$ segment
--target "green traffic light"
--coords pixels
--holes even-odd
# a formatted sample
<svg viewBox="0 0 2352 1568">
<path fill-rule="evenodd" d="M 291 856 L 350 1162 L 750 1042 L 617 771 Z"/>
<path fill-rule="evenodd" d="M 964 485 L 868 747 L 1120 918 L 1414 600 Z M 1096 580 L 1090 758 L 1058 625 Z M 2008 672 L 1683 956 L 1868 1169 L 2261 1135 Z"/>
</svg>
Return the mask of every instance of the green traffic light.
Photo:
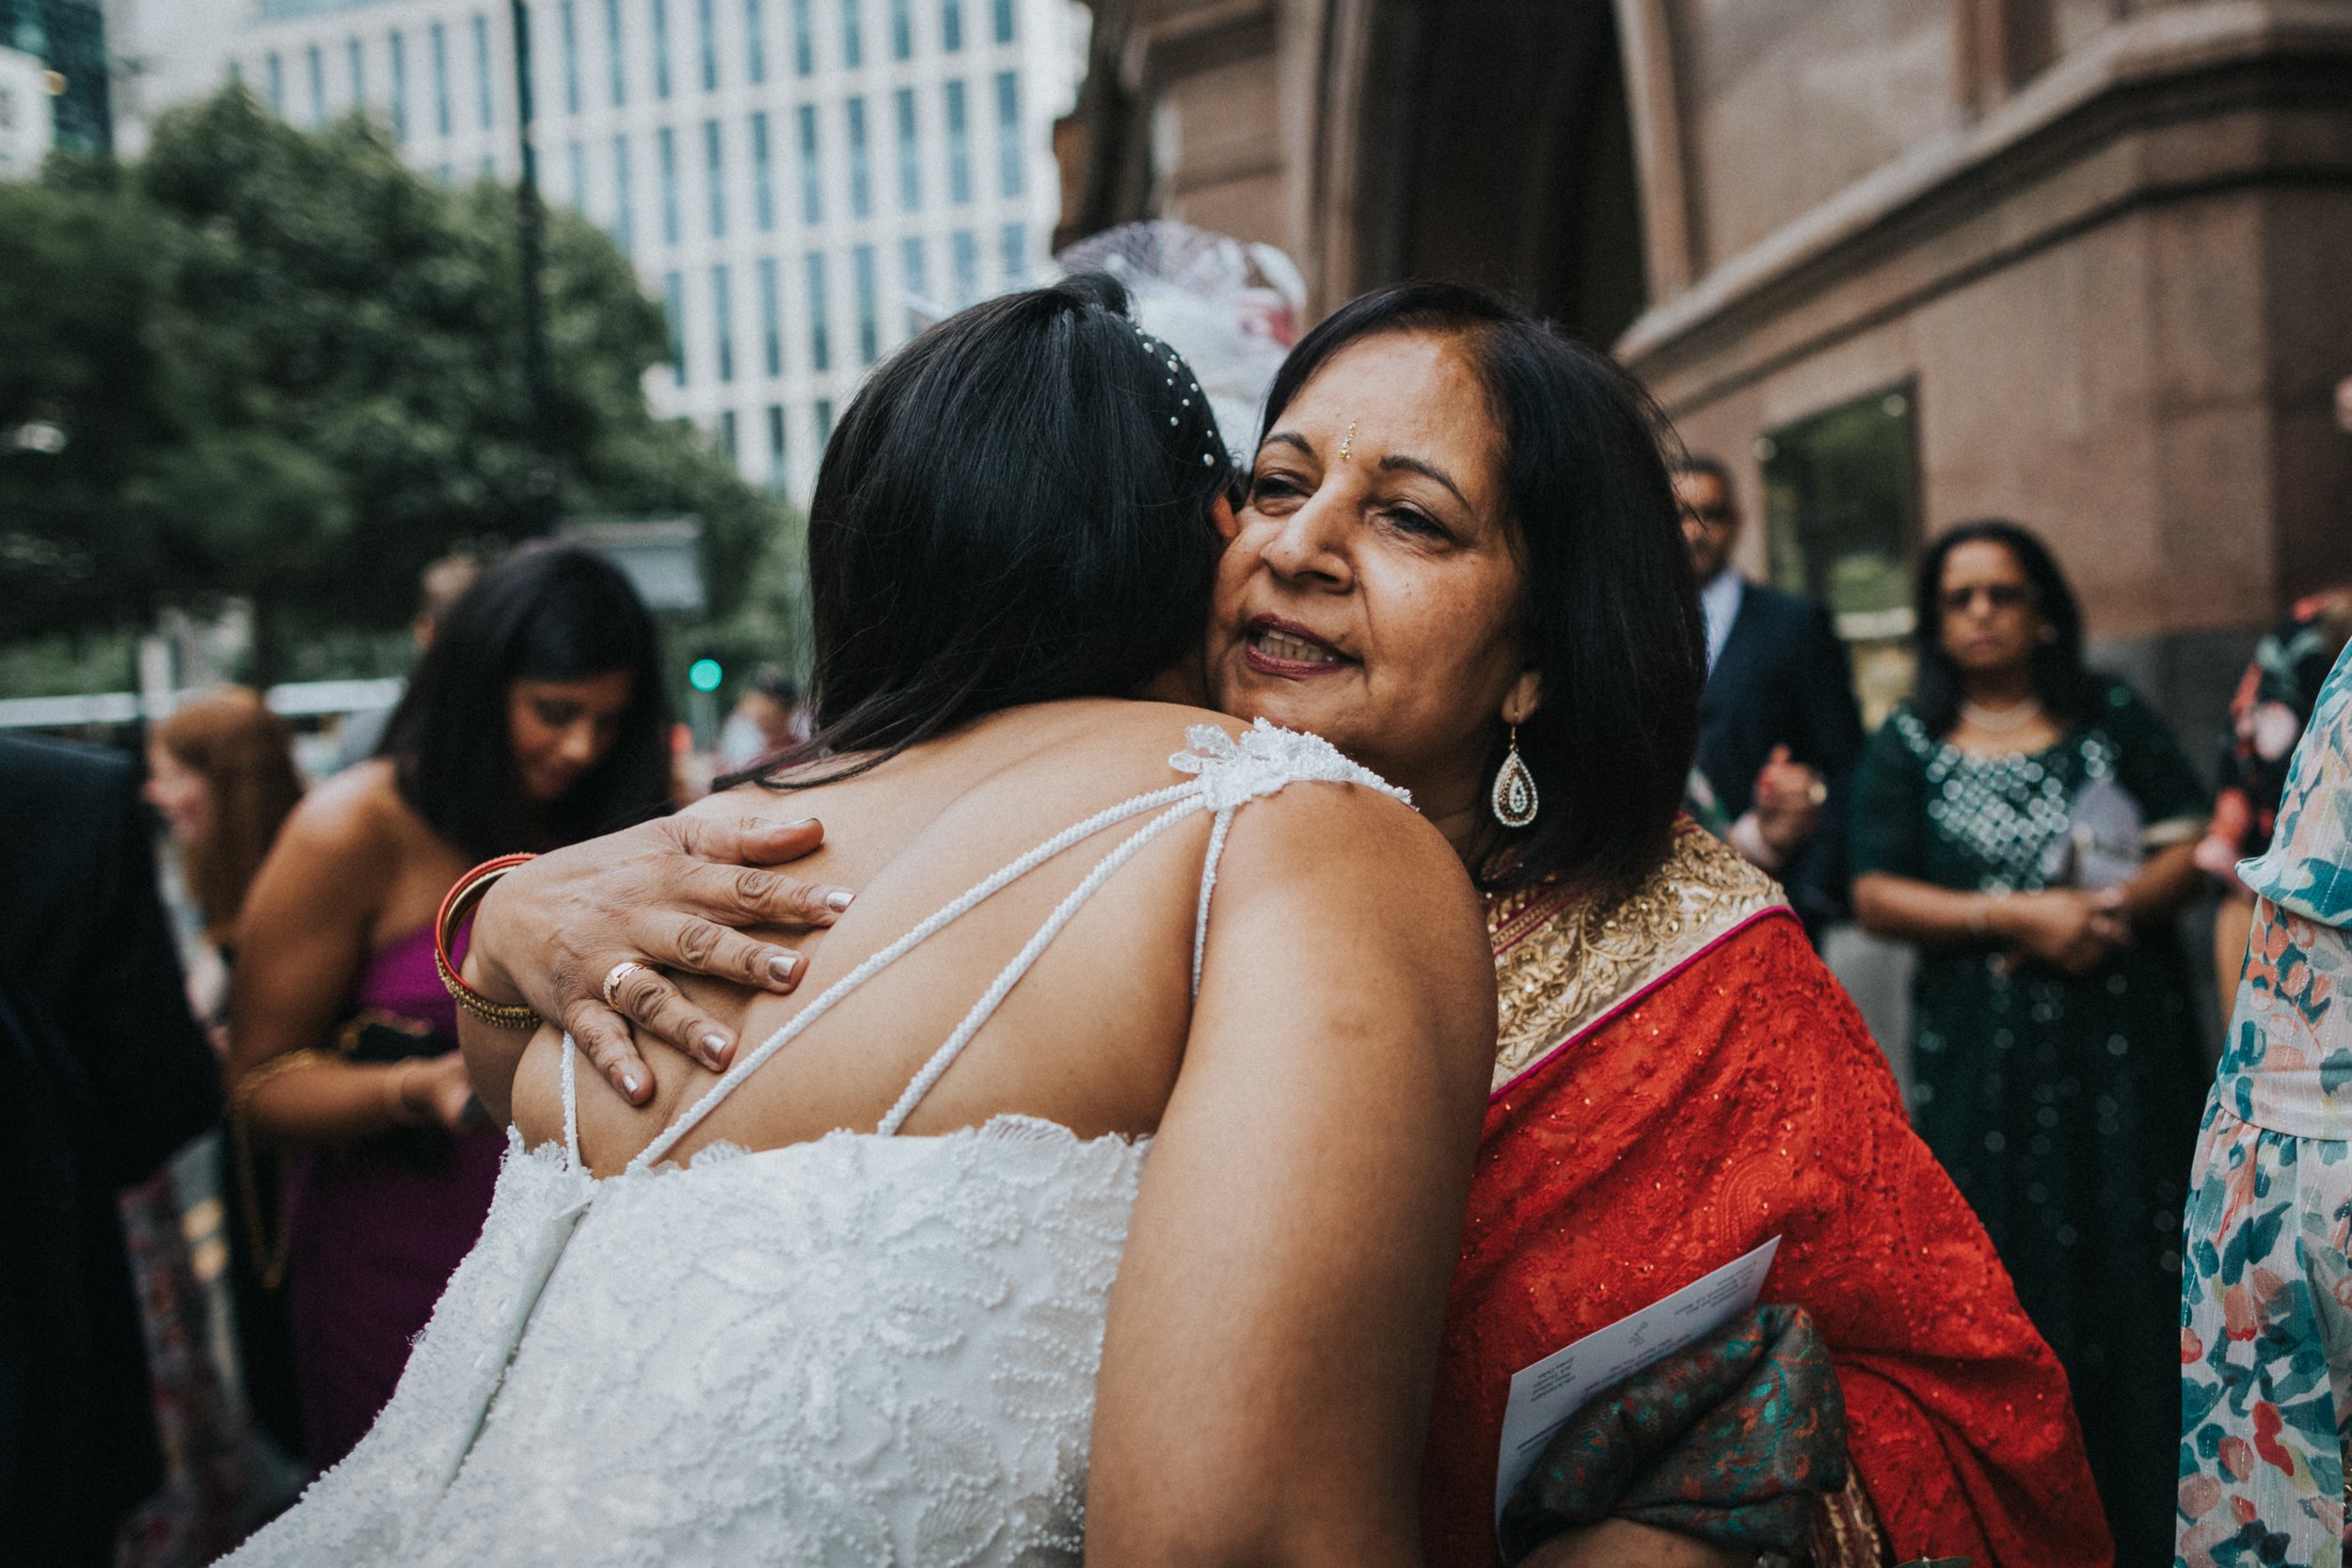
<svg viewBox="0 0 2352 1568">
<path fill-rule="evenodd" d="M 706 657 L 693 661 L 688 672 L 689 684 L 696 690 L 706 692 L 715 691 L 721 686 L 723 676 L 722 666 L 716 659 Z"/>
</svg>

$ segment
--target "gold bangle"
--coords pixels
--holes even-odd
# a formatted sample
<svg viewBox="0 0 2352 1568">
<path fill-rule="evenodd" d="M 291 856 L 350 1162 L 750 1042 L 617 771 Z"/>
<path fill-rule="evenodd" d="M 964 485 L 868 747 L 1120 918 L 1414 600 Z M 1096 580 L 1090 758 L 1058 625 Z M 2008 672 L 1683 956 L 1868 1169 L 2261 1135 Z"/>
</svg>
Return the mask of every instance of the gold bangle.
<svg viewBox="0 0 2352 1568">
<path fill-rule="evenodd" d="M 461 1008 L 487 1024 L 513 1029 L 534 1029 L 544 1022 L 534 1009 L 523 1005 L 497 1003 L 467 985 L 456 973 L 450 958 L 450 944 L 456 927 L 502 875 L 534 856 L 519 854 L 495 858 L 469 870 L 451 887 L 436 918 L 434 949 L 437 973 L 446 991 Z"/>
<path fill-rule="evenodd" d="M 314 1048 L 303 1048 L 277 1054 L 238 1074 L 230 1088 L 231 1111 L 239 1117 L 244 1116 L 253 1096 L 269 1082 L 295 1071 L 337 1064 L 340 1059 Z"/>
</svg>

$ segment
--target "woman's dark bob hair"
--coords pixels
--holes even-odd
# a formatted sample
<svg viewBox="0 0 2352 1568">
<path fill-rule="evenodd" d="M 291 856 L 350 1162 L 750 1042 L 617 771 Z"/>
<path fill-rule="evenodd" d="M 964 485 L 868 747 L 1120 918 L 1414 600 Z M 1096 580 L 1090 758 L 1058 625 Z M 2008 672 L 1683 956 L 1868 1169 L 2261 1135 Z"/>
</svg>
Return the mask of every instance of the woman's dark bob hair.
<svg viewBox="0 0 2352 1568">
<path fill-rule="evenodd" d="M 2098 688 L 2084 665 L 2080 607 L 2053 554 L 2034 533 L 2012 520 L 1987 518 L 1955 524 L 1934 539 L 1919 561 L 1915 589 L 1916 675 L 1912 706 L 1931 735 L 1943 736 L 1956 725 L 1966 692 L 1959 671 L 1943 645 L 1943 578 L 1946 561 L 1956 547 L 1973 542 L 1991 542 L 2008 548 L 2026 578 L 2031 603 L 2045 627 L 2032 657 L 2031 675 L 2034 693 L 2051 718 L 2071 726 L 2086 722 L 2094 709 Z"/>
<path fill-rule="evenodd" d="M 1542 810 L 1531 829 L 1510 835 L 1478 870 L 1481 885 L 1499 890 L 1555 879 L 1593 887 L 1622 886 L 1651 872 L 1668 849 L 1692 768 L 1706 663 L 1695 586 L 1661 444 L 1667 424 L 1645 390 L 1613 364 L 1494 294 L 1470 286 L 1422 282 L 1375 291 L 1348 303 L 1311 330 L 1288 356 L 1268 395 L 1266 432 L 1314 373 L 1349 343 L 1382 333 L 1437 332 L 1458 341 L 1487 392 L 1516 549 L 1525 573 L 1518 628 L 1523 659 L 1541 673 L 1541 706 L 1518 730 L 1518 745 L 1537 784 Z M 1506 734 L 1498 721 L 1485 775 L 1490 780 L 1505 754 Z"/>
<path fill-rule="evenodd" d="M 1129 696 L 1200 644 L 1220 544 L 1211 511 L 1233 478 L 1207 401 L 1173 352 L 1144 338 L 1128 318 L 1125 290 L 1106 275 L 1082 275 L 973 307 L 932 327 L 882 364 L 850 404 L 827 448 L 812 501 L 808 532 L 814 625 L 816 731 L 808 741 L 720 785 L 753 777 L 788 788 L 849 776 L 975 717 L 1021 705 L 1084 696 Z M 845 765 L 778 780 L 777 770 L 837 755 Z"/>
<path fill-rule="evenodd" d="M 447 612 L 417 665 L 376 752 L 393 762 L 400 794 L 437 833 L 468 854 L 479 857 L 574 843 L 662 813 L 670 803 L 667 720 L 655 625 L 628 580 L 603 558 L 580 547 L 541 543 L 522 546 L 480 578 Z M 515 764 L 508 720 L 509 689 L 516 680 L 577 681 L 616 671 L 629 673 L 629 695 L 612 751 L 559 800 L 540 806 L 525 799 Z"/>
</svg>

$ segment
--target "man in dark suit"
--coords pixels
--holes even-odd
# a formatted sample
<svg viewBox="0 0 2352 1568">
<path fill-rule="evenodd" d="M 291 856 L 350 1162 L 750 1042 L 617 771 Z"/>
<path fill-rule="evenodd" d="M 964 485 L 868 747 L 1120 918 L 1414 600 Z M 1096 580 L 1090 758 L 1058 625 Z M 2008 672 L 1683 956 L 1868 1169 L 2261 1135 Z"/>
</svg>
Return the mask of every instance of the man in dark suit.
<svg viewBox="0 0 2352 1568">
<path fill-rule="evenodd" d="M 1729 562 L 1741 520 L 1728 470 L 1715 458 L 1689 455 L 1677 466 L 1675 481 L 1706 615 L 1709 673 L 1702 704 L 1697 764 L 1733 824 L 1733 846 L 1781 880 L 1807 930 L 1819 942 L 1822 927 L 1848 911 L 1843 807 L 1864 738 L 1846 651 L 1819 601 L 1742 579 Z"/>
<path fill-rule="evenodd" d="M 143 1333 L 115 1195 L 147 1177 L 220 1114 L 219 1068 L 185 1001 L 177 952 L 161 906 L 135 768 L 115 754 L 0 736 L 0 1557 L 13 1563 L 110 1564 L 119 1525 L 162 1478 Z"/>
</svg>

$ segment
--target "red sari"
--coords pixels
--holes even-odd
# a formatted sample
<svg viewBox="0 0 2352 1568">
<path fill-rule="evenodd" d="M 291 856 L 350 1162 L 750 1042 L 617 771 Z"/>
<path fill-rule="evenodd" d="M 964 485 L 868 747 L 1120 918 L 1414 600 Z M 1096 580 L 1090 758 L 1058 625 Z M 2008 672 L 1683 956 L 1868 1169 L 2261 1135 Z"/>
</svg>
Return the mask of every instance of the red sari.
<svg viewBox="0 0 2352 1568">
<path fill-rule="evenodd" d="M 1495 1082 L 1449 1314 L 1425 1472 L 1422 1513 L 1428 1560 L 1444 1568 L 1483 1568 L 1496 1560 L 1492 1487 L 1510 1375 L 1580 1337 L 1641 1308 L 1776 1235 L 1783 1238 L 1761 1299 L 1804 1307 L 1829 1344 L 1847 1408 L 1849 1459 L 1896 1560 L 1952 1554 L 2004 1567 L 2109 1564 L 2113 1558 L 2061 1368 L 2026 1316 L 1981 1226 L 1910 1125 L 1885 1060 L 1770 880 L 1686 820 L 1665 866 L 1633 894 L 1597 909 L 1549 888 L 1498 901 L 1490 912 L 1503 1011 Z"/>
</svg>

